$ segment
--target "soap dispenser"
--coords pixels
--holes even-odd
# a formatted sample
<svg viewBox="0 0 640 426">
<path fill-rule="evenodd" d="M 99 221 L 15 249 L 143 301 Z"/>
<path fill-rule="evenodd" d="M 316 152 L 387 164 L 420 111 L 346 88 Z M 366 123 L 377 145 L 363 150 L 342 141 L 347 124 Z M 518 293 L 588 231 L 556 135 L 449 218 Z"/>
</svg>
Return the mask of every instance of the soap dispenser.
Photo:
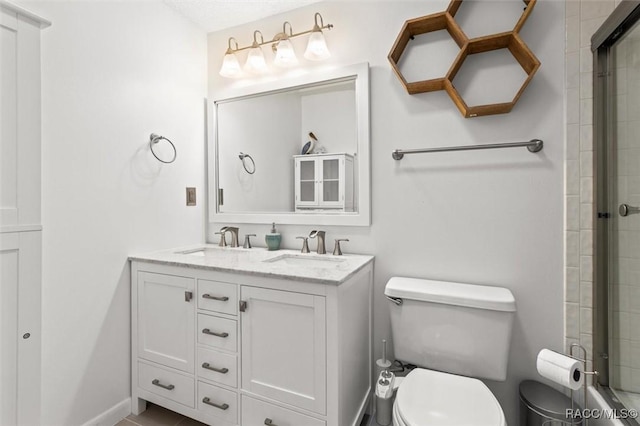
<svg viewBox="0 0 640 426">
<path fill-rule="evenodd" d="M 265 241 L 269 250 L 272 251 L 280 249 L 281 239 L 281 234 L 276 230 L 275 223 L 272 224 L 271 232 L 265 235 Z"/>
</svg>

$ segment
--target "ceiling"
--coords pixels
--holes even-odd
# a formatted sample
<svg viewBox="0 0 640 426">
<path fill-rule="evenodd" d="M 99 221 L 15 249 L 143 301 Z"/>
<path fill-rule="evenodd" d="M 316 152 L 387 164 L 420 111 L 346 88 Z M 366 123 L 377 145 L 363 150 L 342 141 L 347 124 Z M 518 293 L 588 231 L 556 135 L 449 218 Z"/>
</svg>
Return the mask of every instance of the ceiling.
<svg viewBox="0 0 640 426">
<path fill-rule="evenodd" d="M 320 0 L 207 0 L 163 0 L 164 3 L 204 29 L 208 32 L 212 32 L 258 20 L 310 4 L 319 2 Z"/>
</svg>

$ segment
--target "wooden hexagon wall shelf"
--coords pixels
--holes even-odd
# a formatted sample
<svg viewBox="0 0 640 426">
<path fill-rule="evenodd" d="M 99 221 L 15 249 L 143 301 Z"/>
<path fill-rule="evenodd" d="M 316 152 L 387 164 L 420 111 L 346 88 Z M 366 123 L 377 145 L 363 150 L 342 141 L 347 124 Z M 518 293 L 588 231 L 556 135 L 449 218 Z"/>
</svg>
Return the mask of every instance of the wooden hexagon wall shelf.
<svg viewBox="0 0 640 426">
<path fill-rule="evenodd" d="M 403 26 L 388 56 L 392 69 L 409 94 L 423 93 L 440 90 L 445 90 L 465 118 L 496 114 L 509 113 L 516 103 L 540 66 L 540 62 L 518 35 L 520 30 L 533 10 L 536 0 L 522 0 L 525 5 L 524 11 L 512 31 L 481 37 L 469 39 L 455 20 L 455 16 L 464 0 L 452 0 L 445 12 L 437 13 L 406 21 Z M 500 49 L 508 49 L 526 73 L 527 78 L 511 102 L 472 106 L 468 106 L 453 84 L 453 80 L 460 69 L 465 59 L 470 55 L 493 51 Z M 409 43 L 415 36 L 445 29 L 451 37 L 461 49 L 446 75 L 440 78 L 412 82 L 408 82 L 402 73 L 398 64 Z"/>
</svg>

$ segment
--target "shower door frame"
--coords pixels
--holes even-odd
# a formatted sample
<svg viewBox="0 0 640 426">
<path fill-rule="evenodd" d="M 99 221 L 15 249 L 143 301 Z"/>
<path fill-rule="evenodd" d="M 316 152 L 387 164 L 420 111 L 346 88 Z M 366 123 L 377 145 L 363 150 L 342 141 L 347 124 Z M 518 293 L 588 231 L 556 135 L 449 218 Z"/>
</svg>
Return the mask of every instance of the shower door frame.
<svg viewBox="0 0 640 426">
<path fill-rule="evenodd" d="M 640 20 L 640 0 L 623 0 L 591 38 L 591 49 L 593 53 L 593 88 L 594 92 L 593 107 L 594 173 L 594 250 L 593 323 L 593 355 L 594 369 L 599 372 L 597 384 L 603 386 L 603 393 L 611 405 L 618 408 L 623 408 L 609 387 L 609 337 L 611 330 L 609 322 L 609 282 L 610 276 L 609 261 L 611 253 L 610 240 L 610 220 L 618 211 L 610 211 L 613 180 L 617 175 L 615 168 L 616 149 L 615 132 L 615 122 L 612 114 L 607 113 L 615 108 L 613 96 L 615 88 L 613 84 L 611 49 L 621 37 Z M 639 424 L 633 421 L 628 424 Z"/>
</svg>

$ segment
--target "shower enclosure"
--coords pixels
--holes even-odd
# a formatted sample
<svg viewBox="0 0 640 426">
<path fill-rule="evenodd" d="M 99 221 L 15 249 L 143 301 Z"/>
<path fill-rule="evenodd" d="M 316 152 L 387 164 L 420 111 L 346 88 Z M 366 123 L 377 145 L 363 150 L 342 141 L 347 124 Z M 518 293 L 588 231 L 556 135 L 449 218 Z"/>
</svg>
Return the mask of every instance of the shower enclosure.
<svg viewBox="0 0 640 426">
<path fill-rule="evenodd" d="M 598 381 L 604 394 L 613 407 L 640 410 L 640 23 L 640 1 L 623 1 L 592 38 L 592 48 L 594 56 L 594 167 L 595 222 L 594 329 L 593 356 L 596 369 L 599 373 Z M 630 424 L 636 424 L 637 420 L 630 420 Z"/>
</svg>

